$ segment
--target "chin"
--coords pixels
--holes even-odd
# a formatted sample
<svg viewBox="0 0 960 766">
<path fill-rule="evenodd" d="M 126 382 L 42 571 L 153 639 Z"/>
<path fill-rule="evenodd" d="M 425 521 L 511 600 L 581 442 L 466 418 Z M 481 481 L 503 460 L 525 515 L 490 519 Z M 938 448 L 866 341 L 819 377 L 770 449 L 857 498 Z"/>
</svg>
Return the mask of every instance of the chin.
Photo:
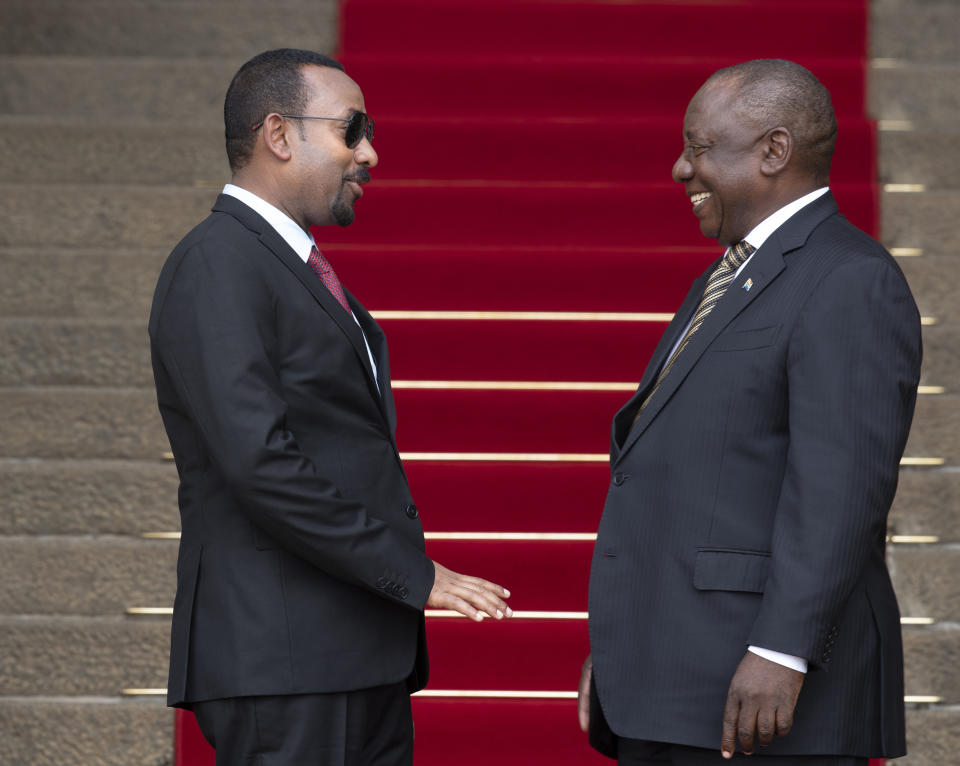
<svg viewBox="0 0 960 766">
<path fill-rule="evenodd" d="M 332 206 L 332 214 L 335 223 L 341 227 L 345 227 L 351 224 L 355 218 L 355 212 L 352 206 L 342 203 Z"/>
<path fill-rule="evenodd" d="M 720 235 L 720 230 L 716 227 L 711 225 L 707 222 L 701 221 L 700 226 L 701 233 L 707 238 L 714 239 L 719 239 Z"/>
</svg>

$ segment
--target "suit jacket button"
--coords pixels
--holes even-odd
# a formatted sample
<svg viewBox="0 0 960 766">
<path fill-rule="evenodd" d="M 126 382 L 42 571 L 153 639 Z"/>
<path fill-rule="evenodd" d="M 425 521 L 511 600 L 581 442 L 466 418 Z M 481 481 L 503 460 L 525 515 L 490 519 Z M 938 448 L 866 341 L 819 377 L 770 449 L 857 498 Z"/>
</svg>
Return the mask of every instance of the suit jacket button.
<svg viewBox="0 0 960 766">
<path fill-rule="evenodd" d="M 379 577 L 376 582 L 376 586 L 381 589 L 384 589 L 387 584 L 387 580 L 383 577 Z"/>
<path fill-rule="evenodd" d="M 621 472 L 616 472 L 613 478 L 614 486 L 620 486 L 624 483 L 625 479 L 625 475 Z"/>
<path fill-rule="evenodd" d="M 398 590 L 397 595 L 402 599 L 406 599 L 409 593 L 408 589 L 404 586 Z"/>
<path fill-rule="evenodd" d="M 418 510 L 416 506 L 412 503 L 405 506 L 405 512 L 408 518 L 412 520 L 418 518 Z"/>
</svg>

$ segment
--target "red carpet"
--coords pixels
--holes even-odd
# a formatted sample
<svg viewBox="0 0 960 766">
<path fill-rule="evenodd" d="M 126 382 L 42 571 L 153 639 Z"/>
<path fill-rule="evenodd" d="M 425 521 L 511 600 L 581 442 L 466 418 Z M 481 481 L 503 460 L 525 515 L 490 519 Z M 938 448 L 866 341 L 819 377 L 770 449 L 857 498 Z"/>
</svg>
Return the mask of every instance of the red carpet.
<svg viewBox="0 0 960 766">
<path fill-rule="evenodd" d="M 343 3 L 341 60 L 363 89 L 367 107 L 377 120 L 378 165 L 351 228 L 314 232 L 345 284 L 375 312 L 580 312 L 551 321 L 518 317 L 380 315 L 389 339 L 399 418 L 398 441 L 404 453 L 521 453 L 511 460 L 416 459 L 407 463 L 409 476 L 428 536 L 428 553 L 449 567 L 500 581 L 514 592 L 513 609 L 541 613 L 498 624 L 430 616 L 431 695 L 415 698 L 417 766 L 610 763 L 590 750 L 576 723 L 575 703 L 570 698 L 464 696 L 462 692 L 573 692 L 588 646 L 585 613 L 591 545 L 590 539 L 444 539 L 436 533 L 593 533 L 610 477 L 604 462 L 532 462 L 519 457 L 549 453 L 601 454 L 607 451 L 611 416 L 630 395 L 628 390 L 534 390 L 417 387 L 417 381 L 636 383 L 667 319 L 637 315 L 672 313 L 697 275 L 721 252 L 702 236 L 681 188 L 670 180 L 686 103 L 706 77 L 718 67 L 752 57 L 790 57 L 810 67 L 832 91 L 841 126 L 832 184 L 844 214 L 868 232 L 877 230 L 874 127 L 865 117 L 866 0 L 676 0 L 672 2 L 581 0 L 347 0 Z M 180 766 L 212 763 L 191 719 L 181 716 L 176 759 Z M 629 314 L 617 317 L 581 316 L 595 312 Z"/>
</svg>

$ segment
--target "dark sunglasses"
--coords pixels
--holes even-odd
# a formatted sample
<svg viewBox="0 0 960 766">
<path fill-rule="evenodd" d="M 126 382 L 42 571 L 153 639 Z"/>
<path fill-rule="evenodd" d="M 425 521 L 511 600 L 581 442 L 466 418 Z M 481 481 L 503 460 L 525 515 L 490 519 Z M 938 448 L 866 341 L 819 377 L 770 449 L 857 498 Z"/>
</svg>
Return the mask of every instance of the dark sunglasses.
<svg viewBox="0 0 960 766">
<path fill-rule="evenodd" d="M 365 136 L 369 142 L 373 142 L 375 125 L 374 121 L 368 114 L 361 112 L 355 112 L 348 118 L 336 118 L 283 114 L 279 115 L 286 119 L 302 119 L 347 122 L 347 126 L 344 138 L 347 148 L 354 149 Z M 263 120 L 250 127 L 253 132 L 263 126 Z"/>
</svg>

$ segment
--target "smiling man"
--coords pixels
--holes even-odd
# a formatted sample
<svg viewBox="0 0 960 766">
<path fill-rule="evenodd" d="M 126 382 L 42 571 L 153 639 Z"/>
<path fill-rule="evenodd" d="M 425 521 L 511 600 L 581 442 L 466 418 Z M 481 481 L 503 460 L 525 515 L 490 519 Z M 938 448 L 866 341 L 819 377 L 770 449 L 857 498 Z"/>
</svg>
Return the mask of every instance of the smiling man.
<svg viewBox="0 0 960 766">
<path fill-rule="evenodd" d="M 708 764 L 753 757 L 772 766 L 856 766 L 873 756 L 895 757 L 904 754 L 903 670 L 898 608 L 884 560 L 886 522 L 915 403 L 921 356 L 919 315 L 901 271 L 885 248 L 842 218 L 827 184 L 837 128 L 829 93 L 809 71 L 791 62 L 762 59 L 718 71 L 694 94 L 683 121 L 683 150 L 673 168 L 673 179 L 682 185 L 702 232 L 725 250 L 694 285 L 662 337 L 636 393 L 615 417 L 612 430 L 610 487 L 596 542 L 590 581 L 590 654 L 580 675 L 580 720 L 595 747 L 624 764 Z"/>
<path fill-rule="evenodd" d="M 192 709 L 221 766 L 268 764 L 272 766 L 396 766 L 412 764 L 413 731 L 409 694 L 427 683 L 424 606 L 455 610 L 475 620 L 510 617 L 503 587 L 448 570 L 425 556 L 423 532 L 395 443 L 395 416 L 384 335 L 372 317 L 342 285 L 312 239 L 310 226 L 348 225 L 378 158 L 372 144 L 374 129 L 359 88 L 334 59 L 308 51 L 281 49 L 260 54 L 240 68 L 227 91 L 224 109 L 227 153 L 234 178 L 215 202 L 212 214 L 184 238 L 168 258 L 157 285 L 149 327 L 159 407 L 178 468 L 182 528 L 172 629 L 168 703 Z"/>
</svg>

